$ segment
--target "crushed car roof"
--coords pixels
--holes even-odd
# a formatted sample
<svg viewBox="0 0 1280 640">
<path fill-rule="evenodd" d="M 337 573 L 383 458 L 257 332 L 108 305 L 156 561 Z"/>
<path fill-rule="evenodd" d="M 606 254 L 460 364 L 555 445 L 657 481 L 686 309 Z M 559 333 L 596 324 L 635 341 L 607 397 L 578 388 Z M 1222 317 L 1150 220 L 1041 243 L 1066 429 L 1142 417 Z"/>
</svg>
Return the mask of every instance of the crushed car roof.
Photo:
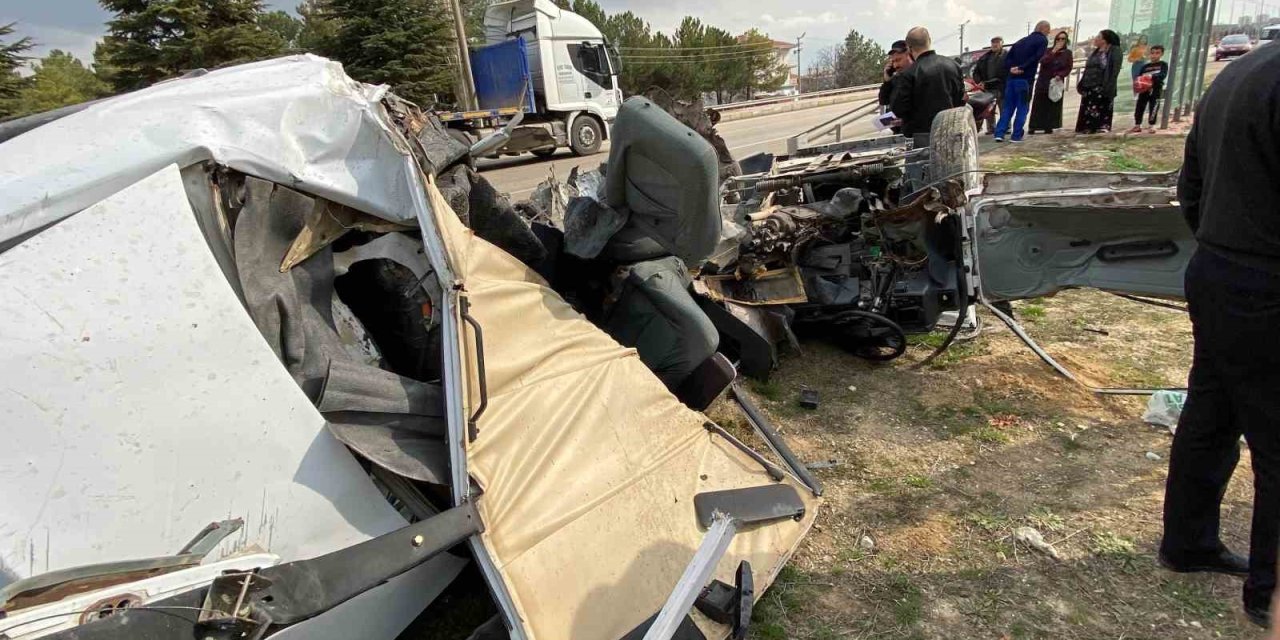
<svg viewBox="0 0 1280 640">
<path fill-rule="evenodd" d="M 1 144 L 0 165 L 0 243 L 26 234 L 92 205 L 170 164 L 185 166 L 205 160 L 296 188 L 389 220 L 413 220 L 415 188 L 406 181 L 403 166 L 409 151 L 402 136 L 391 129 L 381 102 L 387 87 L 365 85 L 348 78 L 340 64 L 312 55 L 298 55 L 224 69 L 166 82 L 93 105 Z"/>
</svg>

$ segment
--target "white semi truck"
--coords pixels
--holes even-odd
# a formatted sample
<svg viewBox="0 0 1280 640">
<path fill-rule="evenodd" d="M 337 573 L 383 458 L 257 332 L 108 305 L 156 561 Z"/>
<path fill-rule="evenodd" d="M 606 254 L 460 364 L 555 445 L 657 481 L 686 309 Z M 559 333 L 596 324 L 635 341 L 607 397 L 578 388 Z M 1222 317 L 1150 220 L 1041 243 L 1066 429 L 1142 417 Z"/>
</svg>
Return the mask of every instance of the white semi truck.
<svg viewBox="0 0 1280 640">
<path fill-rule="evenodd" d="M 520 122 L 512 129 L 510 141 L 495 153 L 516 154 L 528 151 L 542 157 L 551 156 L 558 148 L 567 147 L 579 156 L 599 152 L 623 98 L 617 79 L 619 61 L 602 34 L 588 19 L 556 6 L 551 0 L 508 0 L 494 4 L 486 10 L 484 22 L 485 45 L 470 50 L 471 75 L 476 103 L 469 110 L 437 113 L 446 126 L 473 141 L 495 132 L 519 116 Z"/>
</svg>

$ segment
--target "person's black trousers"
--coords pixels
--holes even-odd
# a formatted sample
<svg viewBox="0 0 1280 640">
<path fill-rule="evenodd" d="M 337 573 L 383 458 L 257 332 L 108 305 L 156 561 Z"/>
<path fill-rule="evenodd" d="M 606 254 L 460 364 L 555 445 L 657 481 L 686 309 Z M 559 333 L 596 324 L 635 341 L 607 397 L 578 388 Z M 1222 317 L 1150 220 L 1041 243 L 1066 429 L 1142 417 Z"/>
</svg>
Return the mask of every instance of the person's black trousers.
<svg viewBox="0 0 1280 640">
<path fill-rule="evenodd" d="M 1277 548 L 1280 538 L 1280 275 L 1238 264 L 1202 247 L 1192 258 L 1184 278 L 1195 343 L 1188 397 L 1173 440 L 1164 506 L 1164 536 L 1160 550 L 1173 564 L 1191 563 L 1197 554 L 1210 554 L 1221 548 L 1219 533 L 1220 506 L 1228 483 L 1239 459 L 1239 438 L 1243 433 L 1251 453 L 1255 492 L 1251 527 L 1250 574 L 1244 586 L 1245 605 L 1266 609 L 1276 584 Z"/>
<path fill-rule="evenodd" d="M 1152 90 L 1137 94 L 1137 101 L 1135 113 L 1135 126 L 1142 126 L 1144 113 L 1149 111 L 1149 116 L 1148 125 L 1154 127 L 1157 121 L 1157 112 L 1160 99 L 1160 92 L 1153 88 Z"/>
</svg>

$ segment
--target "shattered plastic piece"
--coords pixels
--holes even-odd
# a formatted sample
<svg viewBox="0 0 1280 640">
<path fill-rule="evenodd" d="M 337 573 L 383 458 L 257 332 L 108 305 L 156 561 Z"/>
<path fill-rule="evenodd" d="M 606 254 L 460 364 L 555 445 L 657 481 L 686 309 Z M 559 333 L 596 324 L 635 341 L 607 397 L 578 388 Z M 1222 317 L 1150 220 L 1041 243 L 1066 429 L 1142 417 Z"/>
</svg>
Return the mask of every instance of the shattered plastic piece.
<svg viewBox="0 0 1280 640">
<path fill-rule="evenodd" d="M 1152 394 L 1145 412 L 1142 418 L 1145 423 L 1168 427 L 1172 430 L 1176 427 L 1187 396 L 1186 392 L 1174 391 L 1161 391 Z"/>
<path fill-rule="evenodd" d="M 599 255 L 613 235 L 619 231 L 627 222 L 627 216 L 597 199 L 579 196 L 572 199 L 564 216 L 565 252 L 583 259 L 591 259 Z"/>
<path fill-rule="evenodd" d="M 1055 547 L 1044 540 L 1042 535 L 1038 530 L 1026 526 L 1017 528 L 1013 533 L 1014 540 L 1027 546 L 1056 560 L 1059 559 L 1059 554 Z"/>
</svg>

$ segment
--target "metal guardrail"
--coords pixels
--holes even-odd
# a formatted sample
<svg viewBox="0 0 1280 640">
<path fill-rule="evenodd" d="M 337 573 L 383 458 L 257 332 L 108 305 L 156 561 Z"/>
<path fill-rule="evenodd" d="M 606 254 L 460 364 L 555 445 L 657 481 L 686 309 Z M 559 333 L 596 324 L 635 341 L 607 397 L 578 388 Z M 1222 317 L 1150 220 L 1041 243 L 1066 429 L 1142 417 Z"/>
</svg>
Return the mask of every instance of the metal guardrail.
<svg viewBox="0 0 1280 640">
<path fill-rule="evenodd" d="M 876 84 L 865 85 L 807 93 L 794 96 L 784 96 L 711 106 L 710 109 L 722 112 L 778 104 L 782 104 L 794 102 L 801 102 L 826 97 L 857 93 L 872 90 L 877 90 L 882 85 Z"/>
<path fill-rule="evenodd" d="M 827 141 L 836 143 L 844 141 L 844 128 L 878 111 L 878 100 L 874 99 L 862 103 L 851 110 L 788 139 L 788 155 L 794 155 L 802 148 L 817 144 L 820 140 L 834 136 L 834 140 Z"/>
</svg>

